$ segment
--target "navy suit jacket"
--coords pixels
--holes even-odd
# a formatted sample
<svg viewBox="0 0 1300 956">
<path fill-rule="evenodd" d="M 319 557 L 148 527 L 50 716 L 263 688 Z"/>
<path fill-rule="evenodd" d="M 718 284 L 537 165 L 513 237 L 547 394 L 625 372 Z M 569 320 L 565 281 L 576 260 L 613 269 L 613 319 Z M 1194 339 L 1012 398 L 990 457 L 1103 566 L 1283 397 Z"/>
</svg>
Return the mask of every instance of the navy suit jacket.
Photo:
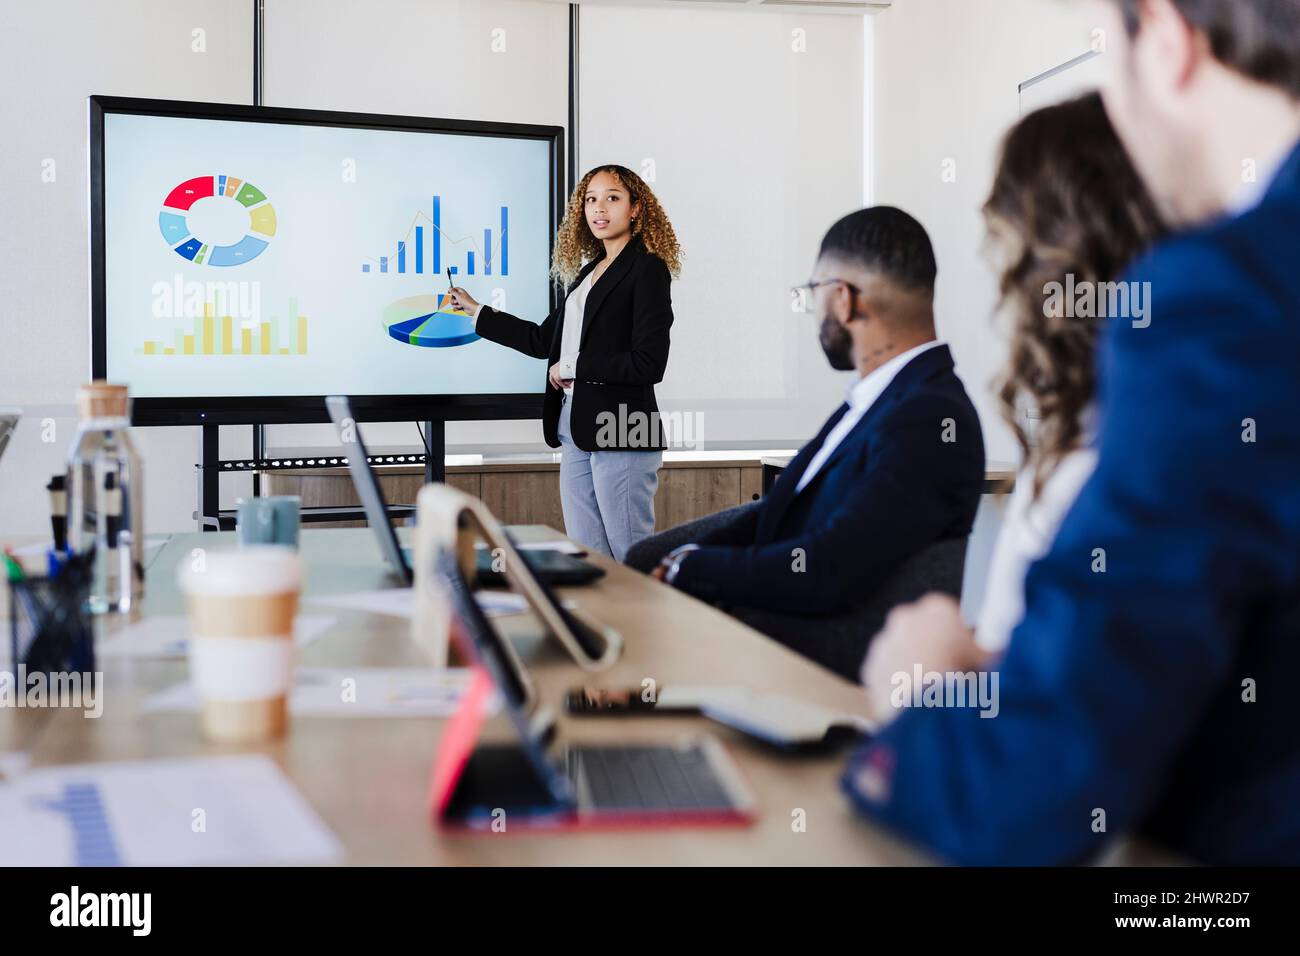
<svg viewBox="0 0 1300 956">
<path fill-rule="evenodd" d="M 1103 341 L 1097 469 L 1063 523 L 1048 555 L 1032 567 L 1026 582 L 1026 613 L 1000 665 L 999 714 L 988 720 L 971 708 L 909 710 L 852 759 L 843 784 L 861 810 L 955 862 L 1045 865 L 1089 859 L 1112 834 L 1137 831 L 1194 859 L 1213 864 L 1300 863 L 1300 734 L 1294 696 L 1300 661 L 1300 162 L 1299 149 L 1288 159 L 1259 207 L 1170 240 L 1131 270 L 1127 280 L 1150 283 L 1149 326 L 1114 318 Z"/>
<path fill-rule="evenodd" d="M 783 472 L 758 508 L 700 540 L 701 548 L 685 558 L 673 583 L 682 590 L 715 603 L 811 616 L 843 613 L 866 601 L 900 563 L 937 541 L 969 535 L 982 490 L 985 460 L 979 419 L 955 371 L 948 346 L 940 345 L 921 353 L 906 364 L 841 442 L 805 488 L 796 494 L 796 485 L 830 431 L 849 409 L 843 404 Z"/>
</svg>

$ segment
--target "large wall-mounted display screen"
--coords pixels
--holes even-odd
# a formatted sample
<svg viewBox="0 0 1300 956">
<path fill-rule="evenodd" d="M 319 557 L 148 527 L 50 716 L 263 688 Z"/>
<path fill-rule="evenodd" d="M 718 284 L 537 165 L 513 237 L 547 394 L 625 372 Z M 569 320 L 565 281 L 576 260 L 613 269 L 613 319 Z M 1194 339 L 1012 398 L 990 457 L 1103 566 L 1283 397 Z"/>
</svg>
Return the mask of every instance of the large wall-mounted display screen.
<svg viewBox="0 0 1300 956">
<path fill-rule="evenodd" d="M 549 259 L 559 209 L 560 129 L 108 98 L 92 98 L 92 359 L 96 376 L 129 385 L 141 423 L 317 420 L 324 417 L 322 395 L 347 394 L 372 417 L 531 417 L 543 385 L 544 363 L 476 337 L 470 319 L 445 301 L 449 280 L 470 290 L 478 300 L 540 322 L 552 306 Z"/>
</svg>

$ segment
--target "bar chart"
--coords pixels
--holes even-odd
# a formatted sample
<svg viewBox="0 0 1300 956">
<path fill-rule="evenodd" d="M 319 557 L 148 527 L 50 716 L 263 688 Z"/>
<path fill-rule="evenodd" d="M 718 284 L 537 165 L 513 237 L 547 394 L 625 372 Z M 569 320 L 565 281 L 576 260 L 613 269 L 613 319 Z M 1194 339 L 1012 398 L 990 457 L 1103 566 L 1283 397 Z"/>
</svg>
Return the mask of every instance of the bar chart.
<svg viewBox="0 0 1300 956">
<path fill-rule="evenodd" d="M 468 235 L 457 237 L 448 235 L 442 227 L 442 196 L 434 194 L 429 211 L 421 210 L 416 213 L 404 235 L 387 254 L 365 260 L 360 265 L 362 274 L 415 274 L 442 275 L 448 268 L 452 275 L 509 276 L 509 206 L 499 206 L 499 222 L 481 229 L 481 234 L 476 230 Z"/>
<path fill-rule="evenodd" d="M 122 864 L 111 825 L 106 812 L 99 786 L 93 781 L 75 783 L 64 783 L 60 798 L 38 798 L 34 801 L 37 808 L 63 816 L 72 835 L 73 853 L 72 865 L 90 867 L 116 867 Z"/>
<path fill-rule="evenodd" d="M 150 356 L 308 356 L 308 317 L 299 312 L 296 298 L 290 298 L 285 316 L 272 315 L 269 319 L 256 320 L 238 319 L 230 315 L 216 315 L 212 302 L 204 302 L 203 315 L 192 318 L 191 325 L 174 328 L 171 338 L 147 340 L 136 350 L 136 354 Z"/>
</svg>

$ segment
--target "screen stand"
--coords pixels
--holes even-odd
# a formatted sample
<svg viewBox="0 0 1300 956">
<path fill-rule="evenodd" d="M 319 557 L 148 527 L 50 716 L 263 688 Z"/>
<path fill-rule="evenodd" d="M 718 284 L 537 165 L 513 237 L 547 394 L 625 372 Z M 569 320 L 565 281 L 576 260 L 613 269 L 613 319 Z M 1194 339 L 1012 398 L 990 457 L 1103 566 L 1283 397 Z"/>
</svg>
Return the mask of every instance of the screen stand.
<svg viewBox="0 0 1300 956">
<path fill-rule="evenodd" d="M 249 459 L 222 460 L 219 455 L 219 425 L 201 425 L 200 429 L 196 478 L 196 494 L 198 507 L 192 515 L 201 531 L 235 530 L 235 512 L 220 509 L 219 480 L 222 473 L 247 473 L 253 475 L 253 495 L 261 494 L 260 473 L 264 471 L 339 468 L 341 456 L 337 451 L 328 454 L 304 453 L 302 457 L 272 459 L 267 456 L 263 425 L 254 425 L 253 456 Z M 420 430 L 423 446 L 418 454 L 409 454 L 406 459 L 413 464 L 423 457 L 425 483 L 445 483 L 446 420 L 416 422 Z M 363 507 L 358 506 L 305 507 L 300 510 L 302 523 L 363 520 L 366 516 Z M 404 519 L 415 516 L 415 505 L 389 504 L 389 517 Z"/>
<path fill-rule="evenodd" d="M 199 458 L 196 469 L 198 509 L 194 516 L 198 522 L 200 531 L 221 531 L 219 515 L 219 425 L 201 425 L 200 429 L 199 444 Z"/>
<path fill-rule="evenodd" d="M 252 426 L 252 457 L 256 460 L 265 459 L 265 439 L 264 426 L 259 423 Z M 254 497 L 260 496 L 261 492 L 260 471 L 253 473 L 252 491 Z"/>
<path fill-rule="evenodd" d="M 445 484 L 445 420 L 424 421 L 422 435 L 425 446 L 425 483 L 439 482 Z"/>
</svg>

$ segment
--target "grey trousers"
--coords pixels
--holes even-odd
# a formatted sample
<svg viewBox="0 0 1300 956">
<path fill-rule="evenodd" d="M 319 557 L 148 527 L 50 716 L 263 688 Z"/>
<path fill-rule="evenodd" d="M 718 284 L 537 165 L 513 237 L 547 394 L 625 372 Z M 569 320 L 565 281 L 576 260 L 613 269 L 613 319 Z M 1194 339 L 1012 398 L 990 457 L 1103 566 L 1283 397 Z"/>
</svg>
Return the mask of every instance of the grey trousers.
<svg viewBox="0 0 1300 956">
<path fill-rule="evenodd" d="M 561 502 L 567 535 L 589 548 L 622 561 L 631 546 L 654 532 L 654 498 L 658 484 L 658 471 L 662 463 L 662 451 L 606 451 L 586 452 L 573 445 L 570 427 L 571 398 L 566 395 L 557 428 L 562 450 L 560 477 Z"/>
</svg>

